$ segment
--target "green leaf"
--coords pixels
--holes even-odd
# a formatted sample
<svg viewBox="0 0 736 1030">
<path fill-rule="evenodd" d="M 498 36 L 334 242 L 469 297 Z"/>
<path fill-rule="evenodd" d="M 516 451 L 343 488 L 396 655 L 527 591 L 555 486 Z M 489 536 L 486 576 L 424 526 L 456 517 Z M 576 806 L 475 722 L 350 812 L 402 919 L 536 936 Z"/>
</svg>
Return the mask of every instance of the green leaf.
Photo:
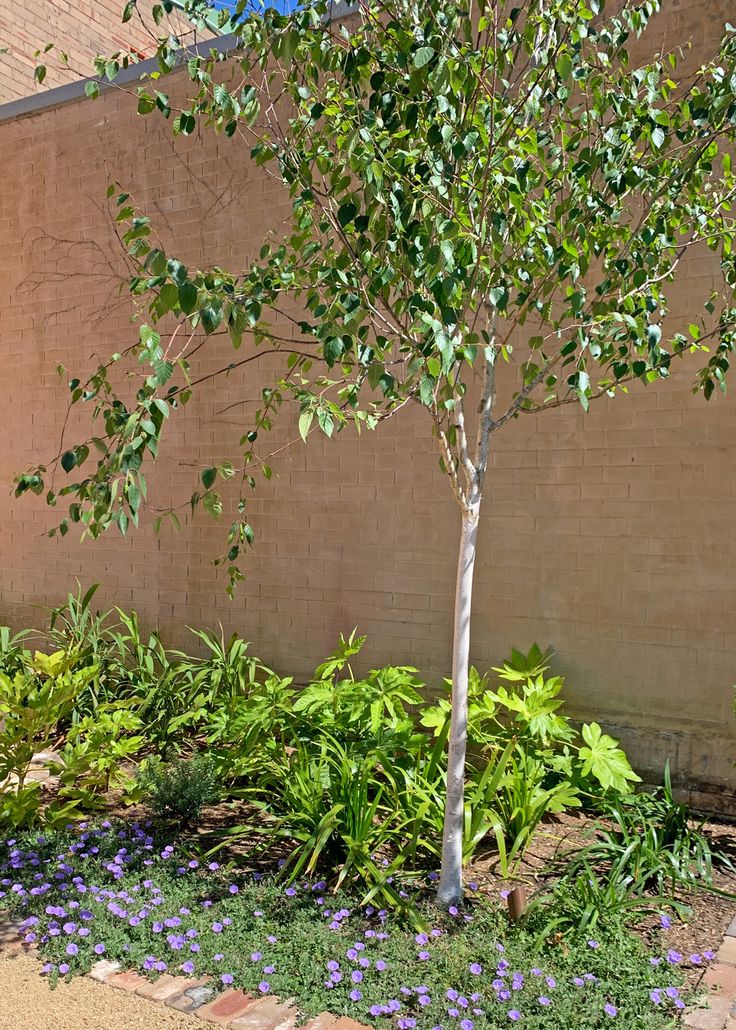
<svg viewBox="0 0 736 1030">
<path fill-rule="evenodd" d="M 214 467 L 208 467 L 201 472 L 201 480 L 204 487 L 208 490 L 214 485 L 217 475 L 217 469 Z"/>
<path fill-rule="evenodd" d="M 208 491 L 202 499 L 202 503 L 205 510 L 216 520 L 222 515 L 223 507 L 222 501 L 220 495 L 213 491 Z"/>
<path fill-rule="evenodd" d="M 74 451 L 66 451 L 61 458 L 61 465 L 63 470 L 68 473 L 76 466 L 77 462 Z"/>
<path fill-rule="evenodd" d="M 423 404 L 428 407 L 433 403 L 435 382 L 430 376 L 425 374 L 422 377 L 420 381 L 420 399 Z"/>
<path fill-rule="evenodd" d="M 202 325 L 208 335 L 215 331 L 222 321 L 222 305 L 217 301 L 212 301 L 201 310 L 201 315 Z"/>
<path fill-rule="evenodd" d="M 301 414 L 299 418 L 298 428 L 301 437 L 305 443 L 314 418 L 314 410 L 310 408 L 306 408 Z"/>
<path fill-rule="evenodd" d="M 181 285 L 187 281 L 187 270 L 181 261 L 172 258 L 167 261 L 167 271 L 176 284 Z"/>
<path fill-rule="evenodd" d="M 610 789 L 621 792 L 629 792 L 631 782 L 637 782 L 641 779 L 632 769 L 623 750 L 618 747 L 618 742 L 611 737 L 602 733 L 599 723 L 583 724 L 582 736 L 587 746 L 580 747 L 579 756 L 583 763 L 581 772 L 583 776 L 593 776 L 605 790 Z"/>
<path fill-rule="evenodd" d="M 156 102 L 155 98 L 147 94 L 144 93 L 139 95 L 137 108 L 138 114 L 146 115 L 152 112 L 156 107 Z"/>
<path fill-rule="evenodd" d="M 185 282 L 178 286 L 178 297 L 179 305 L 183 313 L 190 314 L 195 308 L 197 303 L 198 291 L 195 285 L 190 282 Z"/>
<path fill-rule="evenodd" d="M 432 47 L 424 46 L 415 51 L 413 59 L 413 63 L 416 68 L 423 68 L 430 62 L 435 55 L 435 51 Z"/>
</svg>

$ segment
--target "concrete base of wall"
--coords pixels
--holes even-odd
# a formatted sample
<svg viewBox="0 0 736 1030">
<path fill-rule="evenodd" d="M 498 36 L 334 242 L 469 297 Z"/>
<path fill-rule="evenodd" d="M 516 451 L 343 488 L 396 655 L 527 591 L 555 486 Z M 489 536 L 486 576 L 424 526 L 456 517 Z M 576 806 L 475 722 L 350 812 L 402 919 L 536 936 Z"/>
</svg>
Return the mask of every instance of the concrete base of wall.
<svg viewBox="0 0 736 1030">
<path fill-rule="evenodd" d="M 666 764 L 669 759 L 675 798 L 686 803 L 696 811 L 721 816 L 736 818 L 736 788 L 733 781 L 734 751 L 732 739 L 722 735 L 700 731 L 685 731 L 657 730 L 650 727 L 606 724 L 604 729 L 620 741 L 632 764 L 647 786 L 661 785 Z"/>
</svg>

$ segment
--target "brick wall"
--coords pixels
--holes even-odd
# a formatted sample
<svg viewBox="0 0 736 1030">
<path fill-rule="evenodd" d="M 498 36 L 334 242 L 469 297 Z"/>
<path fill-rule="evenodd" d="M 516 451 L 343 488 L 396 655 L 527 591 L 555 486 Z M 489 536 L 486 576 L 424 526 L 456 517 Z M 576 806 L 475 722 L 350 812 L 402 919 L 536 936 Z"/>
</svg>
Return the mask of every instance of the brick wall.
<svg viewBox="0 0 736 1030">
<path fill-rule="evenodd" d="M 150 16 L 151 3 L 144 0 L 140 5 L 140 16 L 135 15 L 124 25 L 120 19 L 125 0 L 4 0 L 0 7 L 0 104 L 93 74 L 93 60 L 99 54 L 109 55 L 119 50 L 134 52 L 143 57 L 154 55 L 156 47 L 156 36 L 169 29 L 189 40 L 194 38 L 193 26 L 174 11 L 158 29 Z M 42 85 L 34 82 L 34 67 L 43 61 L 47 66 L 47 75 Z M 33 53 L 44 48 L 50 42 L 57 47 L 43 58 L 35 58 Z M 59 59 L 58 50 L 68 54 L 68 65 Z"/>
<path fill-rule="evenodd" d="M 260 484 L 251 509 L 258 537 L 246 581 L 232 604 L 208 562 L 222 540 L 222 528 L 183 509 L 183 532 L 153 536 L 150 515 L 140 534 L 85 543 L 43 536 L 52 516 L 39 500 L 15 502 L 9 494 L 13 473 L 58 450 L 67 392 L 54 371 L 59 362 L 75 373 L 89 367 L 93 352 L 105 354 L 131 343 L 130 302 L 115 291 L 124 266 L 107 221 L 104 197 L 109 175 L 119 176 L 183 260 L 241 266 L 289 210 L 277 183 L 250 165 L 236 144 L 213 136 L 173 143 L 159 120 L 137 118 L 131 98 L 109 93 L 96 102 L 83 101 L 0 126 L 5 188 L 0 194 L 0 325 L 4 374 L 0 509 L 0 616 L 20 625 L 42 621 L 37 605 L 57 603 L 77 579 L 104 585 L 103 602 L 135 608 L 178 644 L 187 638 L 186 626 L 223 625 L 253 641 L 255 651 L 280 669 L 303 675 L 354 625 L 368 635 L 367 662 L 415 662 L 435 687 L 449 671 L 454 577 L 459 518 L 438 465 L 427 420 L 408 408 L 374 434 L 293 445 L 274 462 L 277 478 Z M 669 756 L 684 786 L 712 791 L 708 804 L 728 806 L 733 794 L 734 723 L 730 689 L 736 677 L 736 547 L 733 394 L 707 403 L 691 394 L 692 368 L 683 364 L 668 383 L 592 409 L 588 416 L 572 408 L 521 419 L 498 435 L 479 544 L 472 654 L 482 668 L 497 663 L 511 646 L 554 645 L 557 669 L 569 677 L 568 696 L 576 714 L 600 719 L 622 737 L 642 770 L 658 773 Z M 268 371 L 251 364 L 192 405 L 173 427 L 152 484 L 151 504 L 185 503 L 195 486 L 198 468 L 231 456 Z M 664 43 L 694 37 L 696 58 L 711 32 L 728 17 L 725 1 L 671 2 L 659 22 Z M 710 258 L 690 257 L 674 299 L 674 319 L 689 320 L 713 281 Z M 219 340 L 208 360 L 222 365 L 232 357 L 227 340 Z M 294 436 L 294 422 L 283 421 L 276 442 Z"/>
</svg>

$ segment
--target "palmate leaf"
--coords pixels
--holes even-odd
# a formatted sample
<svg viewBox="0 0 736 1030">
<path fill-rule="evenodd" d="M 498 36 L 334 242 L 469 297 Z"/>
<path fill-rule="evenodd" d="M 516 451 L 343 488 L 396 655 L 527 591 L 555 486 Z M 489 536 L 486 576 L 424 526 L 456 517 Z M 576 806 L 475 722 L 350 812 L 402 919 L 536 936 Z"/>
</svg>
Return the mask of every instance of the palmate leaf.
<svg viewBox="0 0 736 1030">
<path fill-rule="evenodd" d="M 640 777 L 633 771 L 623 750 L 618 747 L 618 742 L 613 738 L 603 733 L 598 723 L 583 724 L 582 735 L 586 745 L 580 748 L 579 757 L 583 763 L 582 771 L 583 776 L 592 775 L 604 788 L 626 793 L 631 789 L 631 782 L 640 782 Z"/>
</svg>

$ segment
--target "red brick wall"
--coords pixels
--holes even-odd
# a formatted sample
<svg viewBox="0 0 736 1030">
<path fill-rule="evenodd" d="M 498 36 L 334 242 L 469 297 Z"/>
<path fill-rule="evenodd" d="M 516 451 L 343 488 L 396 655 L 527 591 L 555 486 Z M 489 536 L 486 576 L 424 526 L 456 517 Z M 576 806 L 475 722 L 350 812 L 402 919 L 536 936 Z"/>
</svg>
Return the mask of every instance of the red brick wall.
<svg viewBox="0 0 736 1030">
<path fill-rule="evenodd" d="M 57 603 L 75 581 L 104 583 L 103 602 L 135 608 L 180 644 L 188 626 L 225 624 L 254 642 L 254 650 L 279 668 L 304 676 L 354 625 L 368 635 L 367 661 L 415 662 L 435 688 L 449 671 L 454 577 L 459 520 L 423 414 L 407 409 L 374 434 L 296 444 L 274 462 L 277 478 L 260 484 L 251 506 L 257 537 L 247 581 L 231 604 L 208 562 L 222 541 L 223 528 L 183 510 L 183 532 L 152 535 L 150 514 L 141 533 L 86 543 L 43 536 L 52 516 L 40 501 L 14 502 L 9 492 L 13 473 L 57 451 L 67 395 L 55 365 L 83 372 L 94 352 L 105 354 L 131 343 L 130 301 L 115 291 L 123 266 L 107 222 L 104 198 L 109 176 L 121 178 L 183 260 L 239 268 L 289 209 L 277 183 L 252 166 L 235 143 L 215 137 L 172 143 L 167 125 L 137 117 L 132 99 L 112 93 L 0 126 L 5 185 L 0 194 L 0 329 L 3 361 L 3 440 L 0 461 L 0 616 L 25 624 L 43 619 L 35 605 Z M 692 368 L 682 365 L 668 384 L 595 406 L 587 417 L 572 408 L 520 420 L 499 433 L 480 536 L 472 653 L 483 668 L 496 663 L 511 646 L 554 645 L 574 710 L 620 731 L 640 766 L 657 771 L 669 755 L 683 780 L 731 792 L 734 739 L 731 684 L 736 680 L 736 495 L 733 393 L 708 403 L 691 394 Z M 198 468 L 231 456 L 266 375 L 251 364 L 195 404 L 171 427 L 164 456 L 151 480 L 153 505 L 186 500 L 195 488 Z M 695 37 L 697 56 L 709 34 L 728 17 L 728 2 L 671 3 L 659 23 L 665 41 Z M 689 321 L 714 280 L 708 255 L 690 257 L 674 299 L 674 318 Z M 224 338 L 207 361 L 226 363 L 233 354 Z M 287 414 L 276 441 L 294 435 L 293 417 Z"/>
<path fill-rule="evenodd" d="M 108 55 L 120 50 L 132 50 L 143 56 L 151 56 L 156 51 L 155 37 L 169 28 L 188 40 L 194 38 L 193 27 L 187 20 L 172 12 L 158 30 L 149 14 L 152 4 L 146 0 L 140 0 L 141 19 L 136 14 L 125 24 L 120 20 L 125 0 L 4 0 L 0 7 L 0 52 L 0 86 L 0 104 L 94 74 L 93 61 L 98 54 Z M 41 86 L 34 81 L 34 67 L 43 61 L 47 66 L 47 75 Z M 56 49 L 42 58 L 34 58 L 35 51 L 43 49 L 47 43 L 55 43 Z M 68 54 L 68 64 L 64 64 L 58 57 L 58 50 Z"/>
</svg>

